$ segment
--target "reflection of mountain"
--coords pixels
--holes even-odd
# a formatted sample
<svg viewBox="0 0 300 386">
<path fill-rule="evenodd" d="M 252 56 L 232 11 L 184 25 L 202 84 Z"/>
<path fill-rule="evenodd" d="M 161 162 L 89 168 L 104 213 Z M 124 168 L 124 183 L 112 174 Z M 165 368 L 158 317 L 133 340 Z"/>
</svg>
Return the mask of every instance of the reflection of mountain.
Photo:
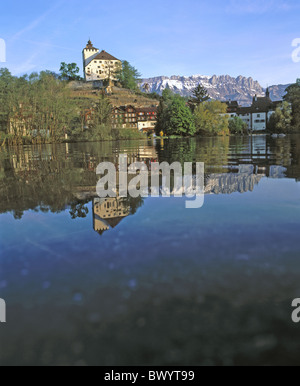
<svg viewBox="0 0 300 386">
<path fill-rule="evenodd" d="M 126 198 L 109 198 L 105 199 L 101 198 L 93 198 L 93 208 L 94 230 L 100 234 L 112 228 L 115 228 L 125 217 L 129 216 L 131 212 L 130 207 L 130 203 Z"/>
<path fill-rule="evenodd" d="M 267 175 L 270 178 L 284 178 L 287 169 L 283 167 L 274 165 L 267 167 L 256 167 L 256 168 L 252 165 L 240 165 L 237 173 L 213 173 L 209 175 L 206 179 L 205 186 L 205 194 L 230 194 L 236 192 L 244 193 L 249 191 L 253 191 L 255 186 L 259 183 L 261 179 Z"/>
<path fill-rule="evenodd" d="M 205 189 L 205 194 L 230 194 L 236 192 L 244 193 L 249 191 L 253 191 L 254 187 L 259 183 L 263 175 L 247 174 L 243 174 L 228 173 L 224 174 L 214 174 L 210 175 L 206 182 Z"/>
</svg>

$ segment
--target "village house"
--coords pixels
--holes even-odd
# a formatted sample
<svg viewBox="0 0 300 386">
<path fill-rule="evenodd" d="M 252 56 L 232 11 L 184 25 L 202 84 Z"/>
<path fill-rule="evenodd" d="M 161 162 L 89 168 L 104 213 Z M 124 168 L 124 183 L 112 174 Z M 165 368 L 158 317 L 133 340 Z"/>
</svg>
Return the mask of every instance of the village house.
<svg viewBox="0 0 300 386">
<path fill-rule="evenodd" d="M 143 107 L 136 108 L 130 105 L 126 106 L 114 107 L 112 114 L 112 124 L 113 128 L 136 128 L 142 132 L 153 132 L 155 128 L 157 121 L 157 107 Z"/>
<path fill-rule="evenodd" d="M 266 130 L 270 117 L 274 113 L 276 109 L 282 102 L 280 101 L 273 102 L 270 97 L 269 89 L 267 89 L 265 97 L 259 97 L 255 96 L 250 107 L 240 107 L 237 101 L 230 101 L 226 102 L 227 106 L 227 114 L 232 118 L 236 116 L 241 118 L 247 125 L 248 130 L 253 131 L 262 131 Z"/>
<path fill-rule="evenodd" d="M 114 107 L 112 114 L 112 127 L 115 128 L 137 128 L 137 123 L 136 112 L 135 107 L 134 107 L 130 105 L 126 106 Z"/>
<path fill-rule="evenodd" d="M 122 62 L 118 59 L 103 50 L 101 51 L 93 46 L 92 42 L 89 40 L 86 46 L 83 50 L 83 60 L 84 78 L 86 82 L 95 81 L 116 80 L 116 74 L 120 71 L 122 66 Z"/>
<path fill-rule="evenodd" d="M 150 107 L 146 108 L 138 108 L 136 109 L 137 119 L 137 127 L 139 131 L 145 132 L 154 131 L 157 121 L 157 107 Z"/>
</svg>

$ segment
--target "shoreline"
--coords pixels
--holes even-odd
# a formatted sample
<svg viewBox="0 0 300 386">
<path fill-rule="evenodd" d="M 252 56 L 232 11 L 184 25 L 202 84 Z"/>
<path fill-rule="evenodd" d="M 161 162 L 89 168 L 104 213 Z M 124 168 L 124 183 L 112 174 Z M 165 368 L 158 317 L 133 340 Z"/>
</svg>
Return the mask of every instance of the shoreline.
<svg viewBox="0 0 300 386">
<path fill-rule="evenodd" d="M 255 133 L 243 135 L 239 134 L 233 134 L 225 136 L 221 136 L 211 135 L 203 136 L 199 135 L 193 136 L 178 136 L 166 137 L 168 136 L 160 137 L 159 136 L 153 137 L 154 136 L 148 137 L 142 133 L 140 137 L 132 138 L 116 138 L 93 140 L 88 140 L 84 139 L 76 140 L 49 141 L 41 142 L 27 142 L 25 141 L 21 143 L 7 143 L 6 139 L 0 146 L 0 150 L 4 148 L 11 147 L 33 146 L 48 145 L 72 144 L 85 143 L 98 143 L 113 142 L 136 141 L 163 140 L 180 140 L 195 139 L 218 138 L 241 138 L 257 136 L 267 136 L 272 138 L 273 135 L 279 135 L 275 133 L 268 132 L 264 133 Z M 298 133 L 286 133 L 285 136 L 296 134 L 300 134 Z"/>
</svg>

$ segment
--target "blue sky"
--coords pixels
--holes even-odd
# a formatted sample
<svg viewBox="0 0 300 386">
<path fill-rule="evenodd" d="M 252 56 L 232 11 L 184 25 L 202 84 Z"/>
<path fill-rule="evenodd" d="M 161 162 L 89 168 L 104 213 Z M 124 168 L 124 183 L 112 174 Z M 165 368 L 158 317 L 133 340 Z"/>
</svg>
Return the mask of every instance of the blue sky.
<svg viewBox="0 0 300 386">
<path fill-rule="evenodd" d="M 97 48 L 104 49 L 120 59 L 125 59 L 137 67 L 144 77 L 200 74 L 207 75 L 222 74 L 250 76 L 259 81 L 263 86 L 281 83 L 290 83 L 300 76 L 300 63 L 292 62 L 292 41 L 296 38 L 300 38 L 300 0 L 163 0 L 108 0 L 56 0 L 49 2 L 38 0 L 12 0 L 1 4 L 0 21 L 0 38 L 5 40 L 7 48 L 7 63 L 0 63 L 0 67 L 7 67 L 15 75 L 47 69 L 58 72 L 60 62 L 76 62 L 82 67 L 81 51 L 90 37 Z"/>
</svg>

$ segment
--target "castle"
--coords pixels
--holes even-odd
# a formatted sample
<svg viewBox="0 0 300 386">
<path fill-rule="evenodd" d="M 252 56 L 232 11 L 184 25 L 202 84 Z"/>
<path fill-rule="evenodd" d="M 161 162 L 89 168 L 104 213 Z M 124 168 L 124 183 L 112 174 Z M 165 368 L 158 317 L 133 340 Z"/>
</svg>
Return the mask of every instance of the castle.
<svg viewBox="0 0 300 386">
<path fill-rule="evenodd" d="M 84 78 L 86 82 L 93 81 L 116 80 L 116 74 L 121 70 L 122 66 L 122 62 L 118 59 L 103 50 L 101 51 L 93 46 L 92 42 L 89 40 L 86 46 L 83 50 L 83 60 Z"/>
</svg>

